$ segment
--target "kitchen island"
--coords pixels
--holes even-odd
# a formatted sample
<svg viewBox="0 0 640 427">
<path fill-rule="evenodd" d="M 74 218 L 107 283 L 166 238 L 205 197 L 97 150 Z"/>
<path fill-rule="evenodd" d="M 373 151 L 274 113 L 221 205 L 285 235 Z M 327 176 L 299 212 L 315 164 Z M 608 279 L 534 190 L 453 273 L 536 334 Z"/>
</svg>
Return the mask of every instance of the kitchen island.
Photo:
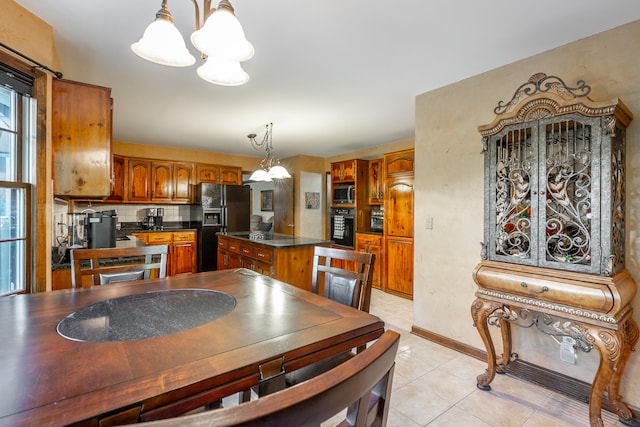
<svg viewBox="0 0 640 427">
<path fill-rule="evenodd" d="M 257 232 L 219 232 L 218 237 L 218 251 L 217 266 L 218 270 L 241 268 L 246 268 L 306 290 L 311 290 L 311 281 L 314 246 L 329 246 L 333 241 L 275 233 Z"/>
</svg>

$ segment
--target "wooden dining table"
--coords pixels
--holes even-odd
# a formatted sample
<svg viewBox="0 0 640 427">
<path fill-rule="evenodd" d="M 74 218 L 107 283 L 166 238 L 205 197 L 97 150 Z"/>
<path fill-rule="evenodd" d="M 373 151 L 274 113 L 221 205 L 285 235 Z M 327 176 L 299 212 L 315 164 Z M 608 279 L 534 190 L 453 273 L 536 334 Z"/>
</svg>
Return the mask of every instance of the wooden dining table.
<svg viewBox="0 0 640 427">
<path fill-rule="evenodd" d="M 279 375 L 377 339 L 384 331 L 384 323 L 377 317 L 246 269 L 237 269 L 177 276 L 166 278 L 0 298 L 0 426 L 110 425 L 175 416 L 218 401 L 224 397 L 253 387 L 275 375 Z"/>
</svg>

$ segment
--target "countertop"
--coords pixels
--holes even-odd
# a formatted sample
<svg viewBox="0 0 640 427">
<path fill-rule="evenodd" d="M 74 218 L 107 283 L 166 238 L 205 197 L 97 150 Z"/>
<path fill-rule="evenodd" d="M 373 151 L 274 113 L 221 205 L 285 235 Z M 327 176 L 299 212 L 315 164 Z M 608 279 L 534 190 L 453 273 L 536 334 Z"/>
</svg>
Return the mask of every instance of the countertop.
<svg viewBox="0 0 640 427">
<path fill-rule="evenodd" d="M 249 241 L 253 243 L 257 243 L 276 248 L 292 247 L 299 246 L 307 246 L 334 243 L 330 240 L 287 235 L 278 233 L 256 232 L 245 231 L 247 232 L 218 232 L 217 235 L 226 236 L 239 239 L 240 240 Z"/>
</svg>

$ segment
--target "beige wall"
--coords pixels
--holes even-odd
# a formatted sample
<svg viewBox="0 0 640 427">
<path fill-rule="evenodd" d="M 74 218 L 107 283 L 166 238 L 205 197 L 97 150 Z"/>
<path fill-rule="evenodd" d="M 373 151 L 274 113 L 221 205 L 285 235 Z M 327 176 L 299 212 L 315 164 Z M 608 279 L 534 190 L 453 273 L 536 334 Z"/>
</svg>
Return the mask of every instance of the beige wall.
<svg viewBox="0 0 640 427">
<path fill-rule="evenodd" d="M 636 53 L 640 32 L 640 20 L 421 95 L 416 97 L 415 268 L 414 322 L 415 326 L 484 350 L 478 334 L 471 324 L 470 309 L 476 287 L 470 274 L 480 259 L 480 243 L 483 239 L 483 159 L 477 126 L 488 123 L 494 119 L 493 109 L 500 100 L 508 101 L 517 87 L 538 71 L 560 77 L 570 86 L 582 79 L 592 87 L 590 99 L 605 100 L 618 97 L 637 115 L 627 132 L 627 159 L 626 266 L 635 280 L 640 280 L 640 239 L 638 233 L 640 213 L 640 61 Z M 579 352 L 577 364 L 572 366 L 560 362 L 559 347 L 550 337 L 533 330 L 514 328 L 515 350 L 522 358 L 590 382 L 597 368 L 598 357 L 595 350 L 588 354 Z M 631 356 L 624 374 L 621 392 L 627 402 L 640 408 L 640 351 L 635 351 Z M 640 320 L 640 297 L 636 296 L 633 304 L 636 323 Z M 433 229 L 425 229 L 427 218 L 433 218 Z"/>
</svg>

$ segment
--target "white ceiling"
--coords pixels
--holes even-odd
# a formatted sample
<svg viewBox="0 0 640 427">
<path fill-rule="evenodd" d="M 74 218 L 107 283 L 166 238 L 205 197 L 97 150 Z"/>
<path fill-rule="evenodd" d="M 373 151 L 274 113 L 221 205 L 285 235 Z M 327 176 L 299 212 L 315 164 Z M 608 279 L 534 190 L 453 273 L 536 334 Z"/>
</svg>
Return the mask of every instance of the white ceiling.
<svg viewBox="0 0 640 427">
<path fill-rule="evenodd" d="M 258 156 L 245 136 L 256 132 L 261 139 L 266 123 L 273 122 L 273 142 L 276 156 L 282 158 L 300 154 L 324 157 L 414 137 L 414 96 L 640 18 L 640 0 L 538 0 L 534 2 L 511 0 L 384 0 L 303 1 L 271 0 L 231 0 L 246 35 L 255 48 L 255 56 L 242 65 L 252 79 L 241 87 L 222 87 L 205 82 L 196 76 L 196 68 L 170 68 L 145 61 L 133 54 L 129 45 L 139 39 L 161 5 L 161 0 L 15 0 L 53 26 L 64 78 L 110 87 L 114 101 L 114 140 Z M 192 0 L 170 0 L 168 6 L 193 55 L 199 57 L 188 39 L 196 24 Z M 630 40 L 630 54 L 638 54 L 638 40 Z M 496 102 L 505 97 L 511 94 L 497 94 Z M 584 58 L 586 64 L 598 58 Z"/>
</svg>

